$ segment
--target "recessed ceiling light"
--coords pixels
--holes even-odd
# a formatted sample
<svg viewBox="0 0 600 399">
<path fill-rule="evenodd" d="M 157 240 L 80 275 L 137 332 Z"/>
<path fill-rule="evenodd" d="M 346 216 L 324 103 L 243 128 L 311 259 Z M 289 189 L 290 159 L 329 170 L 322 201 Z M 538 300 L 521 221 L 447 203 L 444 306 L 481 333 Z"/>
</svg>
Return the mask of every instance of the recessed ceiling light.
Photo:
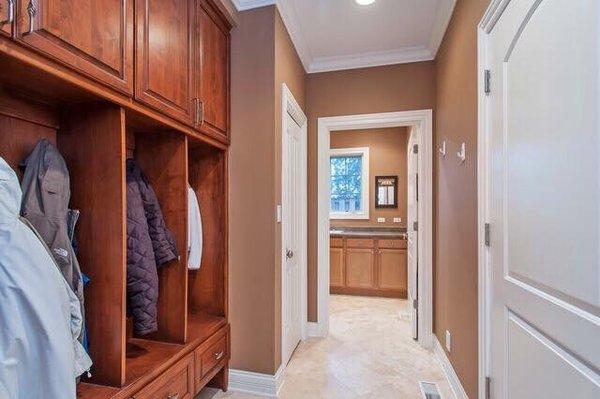
<svg viewBox="0 0 600 399">
<path fill-rule="evenodd" d="M 355 0 L 356 3 L 360 5 L 370 5 L 374 3 L 376 1 L 374 0 Z"/>
</svg>

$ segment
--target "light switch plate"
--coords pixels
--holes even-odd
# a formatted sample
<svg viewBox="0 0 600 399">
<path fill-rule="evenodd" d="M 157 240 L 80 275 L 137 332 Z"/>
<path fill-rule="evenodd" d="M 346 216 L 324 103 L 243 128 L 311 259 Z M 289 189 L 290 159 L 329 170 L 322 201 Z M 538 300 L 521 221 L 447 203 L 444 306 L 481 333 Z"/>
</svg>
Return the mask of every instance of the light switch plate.
<svg viewBox="0 0 600 399">
<path fill-rule="evenodd" d="M 386 218 L 377 218 L 377 222 L 380 223 L 384 223 L 386 222 Z"/>
<path fill-rule="evenodd" d="M 394 223 L 400 223 L 402 222 L 402 218 L 398 217 L 394 217 L 393 220 Z"/>
<path fill-rule="evenodd" d="M 445 332 L 445 345 L 448 352 L 451 352 L 451 334 L 447 329 Z"/>
</svg>

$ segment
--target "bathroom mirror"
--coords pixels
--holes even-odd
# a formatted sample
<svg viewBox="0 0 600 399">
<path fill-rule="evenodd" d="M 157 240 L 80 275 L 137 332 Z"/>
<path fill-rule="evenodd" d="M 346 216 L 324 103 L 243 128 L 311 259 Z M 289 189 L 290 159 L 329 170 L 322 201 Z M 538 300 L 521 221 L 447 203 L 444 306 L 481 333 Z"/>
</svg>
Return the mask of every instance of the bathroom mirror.
<svg viewBox="0 0 600 399">
<path fill-rule="evenodd" d="M 398 181 L 398 176 L 376 176 L 375 204 L 376 208 L 398 208 L 398 203 L 397 201 L 398 197 L 397 193 Z"/>
</svg>

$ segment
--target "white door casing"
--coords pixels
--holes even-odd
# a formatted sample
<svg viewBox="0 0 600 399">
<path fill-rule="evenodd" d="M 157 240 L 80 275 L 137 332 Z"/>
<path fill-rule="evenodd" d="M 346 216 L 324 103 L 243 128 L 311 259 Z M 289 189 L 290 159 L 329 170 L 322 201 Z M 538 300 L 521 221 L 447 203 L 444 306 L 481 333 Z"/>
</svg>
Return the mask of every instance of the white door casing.
<svg viewBox="0 0 600 399">
<path fill-rule="evenodd" d="M 306 154 L 306 118 L 294 99 L 285 83 L 282 88 L 282 217 L 281 221 L 282 235 L 282 365 L 287 365 L 297 345 L 306 336 L 306 261 L 307 257 L 306 242 L 306 220 L 307 198 L 306 169 L 307 165 Z"/>
<path fill-rule="evenodd" d="M 407 149 L 407 192 L 408 196 L 407 201 L 407 239 L 408 243 L 407 247 L 408 283 L 408 305 L 410 308 L 411 323 L 413 338 L 418 339 L 418 300 L 418 232 L 415 228 L 415 223 L 418 223 L 418 150 L 415 154 L 414 147 L 419 145 L 418 129 L 411 129 Z"/>
<path fill-rule="evenodd" d="M 480 182 L 480 198 L 486 202 L 480 208 L 480 220 L 490 224 L 490 248 L 480 250 L 480 272 L 486 275 L 480 305 L 483 315 L 483 372 L 491 377 L 491 398 L 583 398 L 600 397 L 600 65 L 600 3 L 596 0 L 506 0 L 493 2 L 481 26 L 483 68 L 490 71 L 490 94 L 481 91 L 480 139 L 486 146 L 481 153 L 480 171 L 483 177 Z"/>
</svg>

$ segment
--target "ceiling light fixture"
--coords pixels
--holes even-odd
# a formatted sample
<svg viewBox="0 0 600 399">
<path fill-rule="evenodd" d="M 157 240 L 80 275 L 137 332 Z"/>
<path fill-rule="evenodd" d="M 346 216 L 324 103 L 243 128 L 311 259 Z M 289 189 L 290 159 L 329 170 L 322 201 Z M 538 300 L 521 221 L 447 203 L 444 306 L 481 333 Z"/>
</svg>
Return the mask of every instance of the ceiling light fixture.
<svg viewBox="0 0 600 399">
<path fill-rule="evenodd" d="M 355 2 L 359 5 L 360 5 L 364 6 L 373 4 L 376 1 L 374 0 L 355 0 Z"/>
</svg>

